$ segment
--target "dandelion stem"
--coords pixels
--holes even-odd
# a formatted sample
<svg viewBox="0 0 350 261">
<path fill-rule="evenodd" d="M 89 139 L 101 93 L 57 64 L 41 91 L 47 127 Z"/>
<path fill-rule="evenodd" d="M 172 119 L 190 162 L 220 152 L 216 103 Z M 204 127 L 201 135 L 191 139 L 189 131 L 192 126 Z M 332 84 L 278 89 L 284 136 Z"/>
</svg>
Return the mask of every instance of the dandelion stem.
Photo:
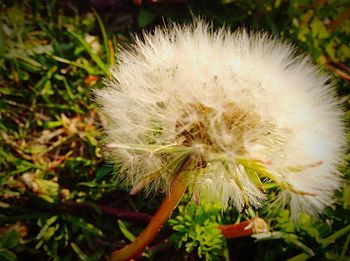
<svg viewBox="0 0 350 261">
<path fill-rule="evenodd" d="M 142 252 L 145 247 L 153 240 L 158 233 L 161 228 L 167 221 L 169 217 L 180 201 L 184 194 L 186 190 L 188 185 L 184 178 L 182 174 L 186 169 L 186 168 L 191 161 L 191 158 L 186 159 L 178 171 L 178 174 L 174 180 L 171 187 L 170 192 L 164 200 L 154 215 L 151 219 L 148 225 L 135 240 L 128 245 L 121 249 L 113 252 L 110 259 L 112 261 L 130 260 Z"/>
<path fill-rule="evenodd" d="M 267 233 L 268 231 L 268 226 L 265 220 L 262 219 L 258 217 L 255 217 L 248 221 L 244 221 L 240 223 L 236 224 L 222 225 L 218 226 L 218 229 L 220 229 L 222 234 L 225 238 L 237 238 L 252 235 L 258 233 Z"/>
<path fill-rule="evenodd" d="M 254 233 L 252 228 L 249 228 L 250 222 L 251 221 L 245 221 L 237 224 L 223 225 L 218 226 L 218 227 L 221 231 L 222 235 L 226 238 L 235 238 L 247 236 L 254 234 Z"/>
</svg>

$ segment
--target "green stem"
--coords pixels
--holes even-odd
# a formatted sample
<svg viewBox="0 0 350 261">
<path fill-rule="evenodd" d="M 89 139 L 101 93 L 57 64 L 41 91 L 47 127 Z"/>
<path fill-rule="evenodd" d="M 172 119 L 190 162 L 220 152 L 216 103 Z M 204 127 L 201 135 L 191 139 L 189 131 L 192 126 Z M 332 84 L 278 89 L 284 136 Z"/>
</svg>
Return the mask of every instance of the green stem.
<svg viewBox="0 0 350 261">
<path fill-rule="evenodd" d="M 350 224 L 337 231 L 330 236 L 322 240 L 322 246 L 325 247 L 326 247 L 333 243 L 340 237 L 350 232 Z"/>
</svg>

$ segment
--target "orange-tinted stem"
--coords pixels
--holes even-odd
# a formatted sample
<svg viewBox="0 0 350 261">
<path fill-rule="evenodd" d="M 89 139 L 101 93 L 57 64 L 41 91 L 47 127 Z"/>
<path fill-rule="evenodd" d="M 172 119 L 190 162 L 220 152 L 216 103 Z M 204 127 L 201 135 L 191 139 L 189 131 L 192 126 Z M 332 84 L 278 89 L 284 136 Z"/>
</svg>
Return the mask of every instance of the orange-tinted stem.
<svg viewBox="0 0 350 261">
<path fill-rule="evenodd" d="M 153 240 L 158 233 L 161 228 L 167 221 L 169 217 L 180 201 L 184 194 L 187 188 L 187 184 L 184 180 L 183 175 L 180 173 L 174 180 L 169 194 L 163 201 L 158 209 L 154 215 L 151 219 L 148 225 L 140 235 L 132 242 L 130 244 L 119 250 L 114 251 L 111 256 L 110 260 L 113 261 L 129 260 L 133 258 L 142 252 L 147 245 Z"/>
<path fill-rule="evenodd" d="M 254 234 L 254 233 L 252 228 L 249 228 L 250 222 L 251 221 L 245 221 L 237 224 L 223 225 L 217 227 L 221 230 L 222 235 L 226 238 L 235 238 L 247 236 Z"/>
</svg>

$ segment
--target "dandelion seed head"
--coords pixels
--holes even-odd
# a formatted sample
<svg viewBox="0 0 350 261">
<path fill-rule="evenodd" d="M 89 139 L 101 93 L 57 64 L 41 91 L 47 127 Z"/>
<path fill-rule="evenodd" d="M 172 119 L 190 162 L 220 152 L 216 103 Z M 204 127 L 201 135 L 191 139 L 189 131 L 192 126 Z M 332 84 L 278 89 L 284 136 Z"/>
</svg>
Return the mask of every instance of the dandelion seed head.
<svg viewBox="0 0 350 261">
<path fill-rule="evenodd" d="M 114 77 L 106 82 L 106 88 L 95 92 L 103 115 L 108 119 L 105 127 L 111 144 L 108 155 L 120 163 L 121 168 L 119 178 L 126 186 L 143 187 L 148 191 L 167 191 L 182 162 L 189 156 L 194 162 L 188 172 L 188 181 L 194 192 L 201 200 L 220 200 L 224 209 L 231 203 L 240 211 L 246 206 L 260 207 L 265 199 L 264 183 L 276 183 L 279 189 L 274 203 L 289 206 L 294 216 L 300 211 L 311 214 L 317 214 L 332 201 L 334 190 L 338 189 L 341 180 L 336 169 L 343 157 L 345 140 L 342 113 L 332 85 L 328 83 L 328 77 L 320 73 L 307 57 L 295 55 L 294 48 L 263 33 L 231 32 L 224 28 L 214 32 L 206 22 L 196 21 L 193 25 L 183 26 L 174 25 L 164 29 L 157 28 L 153 33 L 144 33 L 143 40 L 137 37 L 132 51 L 122 50 L 119 55 L 119 63 L 111 68 Z"/>
</svg>

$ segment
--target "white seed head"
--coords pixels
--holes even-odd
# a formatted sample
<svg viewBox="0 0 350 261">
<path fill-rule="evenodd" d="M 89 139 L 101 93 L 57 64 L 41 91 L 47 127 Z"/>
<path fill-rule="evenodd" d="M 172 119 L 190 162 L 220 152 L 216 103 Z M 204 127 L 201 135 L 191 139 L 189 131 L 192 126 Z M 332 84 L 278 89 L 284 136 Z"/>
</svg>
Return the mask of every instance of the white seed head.
<svg viewBox="0 0 350 261">
<path fill-rule="evenodd" d="M 277 189 L 275 202 L 290 205 L 294 217 L 300 211 L 310 214 L 317 214 L 332 201 L 334 190 L 338 189 L 341 181 L 336 168 L 343 158 L 345 138 L 341 111 L 332 85 L 306 57 L 295 55 L 294 48 L 263 33 L 248 33 L 242 30 L 233 33 L 226 29 L 215 31 L 202 21 L 197 21 L 191 26 L 181 26 L 175 25 L 143 35 L 144 40 L 137 38 L 132 51 L 123 50 L 119 54 L 119 62 L 111 68 L 114 77 L 106 82 L 107 88 L 96 90 L 96 99 L 101 108 L 101 114 L 108 118 L 105 125 L 109 140 L 109 156 L 120 163 L 120 180 L 125 184 L 133 187 L 133 194 L 144 187 L 148 192 L 156 190 L 167 191 L 182 162 L 190 156 L 192 164 L 186 175 L 193 192 L 200 201 L 220 200 L 224 208 L 230 203 L 240 210 L 246 206 L 258 207 L 265 199 L 264 189 L 266 184 L 275 184 Z"/>
</svg>

